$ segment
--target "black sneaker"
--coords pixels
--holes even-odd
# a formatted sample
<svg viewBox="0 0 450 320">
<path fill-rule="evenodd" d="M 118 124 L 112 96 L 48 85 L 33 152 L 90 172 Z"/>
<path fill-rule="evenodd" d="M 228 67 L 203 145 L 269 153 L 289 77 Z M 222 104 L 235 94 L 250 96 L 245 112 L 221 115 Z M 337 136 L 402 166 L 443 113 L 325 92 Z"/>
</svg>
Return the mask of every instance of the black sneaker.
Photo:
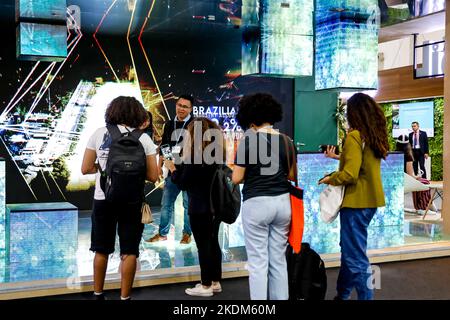
<svg viewBox="0 0 450 320">
<path fill-rule="evenodd" d="M 104 293 L 103 293 L 99 295 L 93 294 L 94 298 L 94 300 L 102 301 L 107 300 Z"/>
</svg>

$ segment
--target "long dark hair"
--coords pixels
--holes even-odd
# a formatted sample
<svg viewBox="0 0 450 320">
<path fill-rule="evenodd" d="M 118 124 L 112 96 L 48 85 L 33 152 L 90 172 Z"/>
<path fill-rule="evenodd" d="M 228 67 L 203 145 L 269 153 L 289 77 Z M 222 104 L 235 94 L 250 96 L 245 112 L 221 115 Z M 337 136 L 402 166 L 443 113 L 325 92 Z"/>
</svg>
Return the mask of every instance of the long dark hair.
<svg viewBox="0 0 450 320">
<path fill-rule="evenodd" d="M 107 108 L 105 115 L 105 122 L 110 125 L 124 125 L 128 127 L 134 128 L 138 128 L 146 121 L 148 116 L 146 111 L 142 105 L 135 97 L 120 96 L 111 101 L 111 102 Z"/>
<path fill-rule="evenodd" d="M 411 160 L 414 161 L 414 158 L 412 148 L 409 142 L 407 143 L 398 143 L 397 141 L 396 146 L 396 151 L 404 152 L 405 158 L 413 159 Z"/>
<path fill-rule="evenodd" d="M 389 150 L 388 136 L 387 133 L 386 118 L 380 106 L 376 103 L 374 99 L 367 95 L 362 93 L 356 93 L 347 102 L 347 117 L 350 127 L 359 131 L 366 144 L 373 150 L 376 158 L 381 158 L 385 159 Z"/>
<path fill-rule="evenodd" d="M 212 143 L 217 143 L 222 150 L 223 154 L 223 159 L 220 160 L 226 160 L 226 145 L 225 140 L 223 136 L 222 129 L 213 121 L 207 118 L 203 117 L 197 117 L 188 125 L 187 130 L 189 134 L 188 137 L 190 137 L 187 141 L 185 148 L 187 157 L 191 157 L 190 158 L 192 164 L 194 160 L 194 156 L 196 152 L 201 152 L 202 154 L 207 146 Z M 214 139 L 211 141 L 203 140 L 203 136 L 208 129 L 216 129 L 220 131 L 219 142 Z M 201 144 L 197 142 L 196 144 L 194 141 L 195 136 L 194 132 L 195 124 L 201 122 L 202 132 L 202 139 Z M 201 150 L 194 148 L 200 145 Z"/>
</svg>

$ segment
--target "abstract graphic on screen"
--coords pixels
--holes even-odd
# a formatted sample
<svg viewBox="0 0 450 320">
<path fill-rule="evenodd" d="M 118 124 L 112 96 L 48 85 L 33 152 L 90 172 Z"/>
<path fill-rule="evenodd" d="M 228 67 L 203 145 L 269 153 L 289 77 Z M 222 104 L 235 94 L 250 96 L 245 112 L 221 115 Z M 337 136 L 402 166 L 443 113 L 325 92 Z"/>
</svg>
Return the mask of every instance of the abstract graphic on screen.
<svg viewBox="0 0 450 320">
<path fill-rule="evenodd" d="M 318 185 L 316 182 L 326 174 L 336 171 L 338 168 L 339 162 L 333 159 L 327 158 L 321 153 L 307 153 L 298 155 L 298 166 L 299 186 L 304 189 L 305 221 L 304 242 L 309 242 L 319 252 L 339 252 L 339 218 L 329 225 L 320 220 L 320 211 L 319 198 L 320 192 L 324 189 L 324 185 Z M 404 230 L 403 232 L 404 221 L 403 154 L 397 153 L 388 154 L 386 161 L 383 160 L 381 165 L 382 175 L 382 180 L 386 201 L 386 206 L 378 209 L 369 226 L 369 236 L 368 247 L 373 248 L 393 246 L 403 244 L 404 238 Z"/>
<path fill-rule="evenodd" d="M 0 47 L 0 65 L 3 84 L 1 88 L 0 127 L 1 146 L 13 161 L 11 173 L 16 180 L 9 196 L 31 201 L 68 201 L 82 208 L 91 208 L 90 198 L 95 178 L 91 175 L 83 176 L 80 172 L 81 160 L 89 137 L 94 130 L 104 125 L 104 112 L 109 102 L 118 95 L 135 96 L 153 116 L 154 140 L 159 144 L 165 121 L 173 119 L 177 95 L 190 92 L 196 99 L 196 106 L 212 109 L 216 106 L 234 108 L 247 90 L 255 87 L 263 78 L 253 79 L 252 85 L 244 85 L 240 82 L 242 29 L 236 27 L 241 25 L 241 1 L 139 1 L 117 0 L 94 2 L 86 0 L 72 0 L 67 3 L 81 7 L 81 26 L 65 29 L 67 57 L 60 61 L 22 62 L 11 56 L 5 47 Z M 229 132 L 236 132 L 237 125 L 233 117 L 217 109 L 212 116 Z M 15 46 L 15 24 L 6 25 L 12 36 L 9 45 Z M 237 134 L 230 134 L 230 147 L 238 139 Z M 94 9 L 99 15 L 85 14 Z M 11 192 L 19 187 L 20 192 Z"/>
<path fill-rule="evenodd" d="M 242 24 L 245 29 L 242 46 L 242 74 L 250 74 L 297 75 L 312 75 L 313 53 L 313 10 L 314 4 L 313 0 L 298 0 L 282 1 L 264 0 L 259 2 L 255 1 L 244 2 L 242 12 Z"/>
<path fill-rule="evenodd" d="M 378 61 L 378 43 L 379 15 L 378 2 L 374 0 L 317 0 L 316 22 L 316 42 L 315 65 L 315 86 L 316 90 L 336 88 L 371 89 L 377 89 Z"/>
<path fill-rule="evenodd" d="M 66 6 L 67 8 L 66 0 L 16 0 L 18 3 L 16 10 L 16 15 L 21 18 L 36 18 L 54 21 L 61 21 L 66 19 Z"/>
<path fill-rule="evenodd" d="M 17 28 L 17 33 L 18 37 L 17 42 L 17 55 L 18 59 L 23 60 L 58 61 L 63 61 L 67 54 L 67 45 L 66 41 L 67 35 L 67 27 L 64 25 L 53 25 L 30 23 L 21 22 Z"/>
</svg>

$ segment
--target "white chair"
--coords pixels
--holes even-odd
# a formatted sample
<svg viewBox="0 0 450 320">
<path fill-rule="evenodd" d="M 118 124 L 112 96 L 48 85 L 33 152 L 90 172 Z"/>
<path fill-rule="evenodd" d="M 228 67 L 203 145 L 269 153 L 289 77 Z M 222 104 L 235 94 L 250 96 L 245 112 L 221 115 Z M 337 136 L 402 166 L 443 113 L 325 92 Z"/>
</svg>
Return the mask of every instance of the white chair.
<svg viewBox="0 0 450 320">
<path fill-rule="evenodd" d="M 430 190 L 430 189 L 429 185 L 424 184 L 414 178 L 406 173 L 404 173 L 404 194 L 406 194 L 412 192 L 421 191 L 425 191 Z M 405 211 L 419 213 L 419 211 L 414 209 L 409 209 L 405 208 Z"/>
<path fill-rule="evenodd" d="M 404 173 L 404 192 L 405 194 L 410 192 L 421 191 L 425 191 L 430 190 L 430 189 L 429 185 L 424 184 L 419 181 L 415 179 L 411 176 L 406 173 Z"/>
</svg>

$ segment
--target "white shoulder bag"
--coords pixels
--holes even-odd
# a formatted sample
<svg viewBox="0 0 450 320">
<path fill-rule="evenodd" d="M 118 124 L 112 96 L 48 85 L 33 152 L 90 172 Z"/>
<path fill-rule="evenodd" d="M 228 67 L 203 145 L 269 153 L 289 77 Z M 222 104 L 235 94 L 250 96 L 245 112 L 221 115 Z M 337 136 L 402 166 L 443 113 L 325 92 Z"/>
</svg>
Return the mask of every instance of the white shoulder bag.
<svg viewBox="0 0 450 320">
<path fill-rule="evenodd" d="M 320 216 L 322 220 L 326 223 L 332 223 L 337 217 L 339 213 L 343 200 L 345 192 L 345 186 L 341 185 L 338 186 L 328 185 L 321 193 L 319 198 L 320 210 Z"/>
<path fill-rule="evenodd" d="M 343 200 L 345 193 L 345 185 L 332 186 L 334 185 L 328 185 L 321 193 L 319 198 L 320 212 L 320 216 L 322 220 L 326 223 L 332 223 L 337 217 L 339 213 Z M 365 143 L 362 143 L 362 151 L 364 151 Z"/>
</svg>

